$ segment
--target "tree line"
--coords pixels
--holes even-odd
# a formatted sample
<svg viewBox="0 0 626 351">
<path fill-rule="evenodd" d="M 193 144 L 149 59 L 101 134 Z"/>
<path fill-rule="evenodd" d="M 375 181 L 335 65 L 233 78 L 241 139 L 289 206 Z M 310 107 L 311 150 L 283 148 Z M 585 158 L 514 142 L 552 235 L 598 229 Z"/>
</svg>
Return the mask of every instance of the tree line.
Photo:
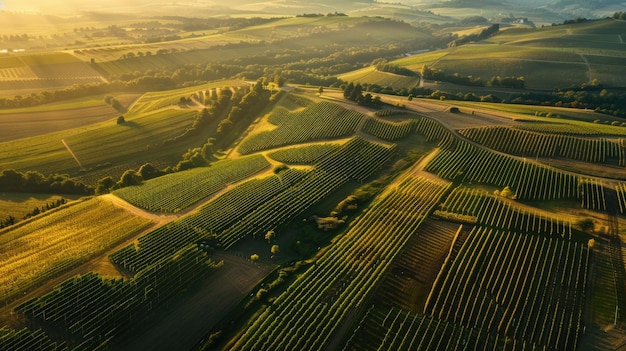
<svg viewBox="0 0 626 351">
<path fill-rule="evenodd" d="M 52 174 L 45 176 L 39 172 L 33 171 L 22 172 L 11 169 L 5 169 L 0 174 L 0 192 L 23 192 L 42 193 L 65 194 L 90 195 L 94 193 L 93 188 L 79 181 L 72 178 L 66 174 Z"/>
<path fill-rule="evenodd" d="M 524 77 L 506 77 L 494 76 L 486 82 L 483 82 L 480 77 L 466 76 L 461 75 L 458 73 L 448 74 L 444 71 L 440 69 L 435 69 L 424 65 L 422 69 L 422 75 L 423 79 L 448 82 L 461 85 L 474 86 L 479 86 L 498 87 L 518 89 L 525 89 L 525 84 Z"/>
<path fill-rule="evenodd" d="M 395 89 L 374 84 L 361 84 L 361 91 L 365 92 L 424 98 L 467 101 L 500 102 L 516 104 L 550 106 L 584 109 L 590 109 L 606 115 L 626 118 L 626 92 L 619 90 L 610 91 L 597 82 L 595 86 L 584 84 L 579 87 L 571 87 L 567 89 L 558 89 L 552 92 L 522 92 L 515 94 L 507 94 L 508 98 L 492 93 L 484 95 L 477 95 L 472 92 L 467 93 L 461 92 L 454 93 L 426 88 L 415 87 L 410 89 L 405 88 Z M 348 86 L 343 84 L 342 89 Z"/>
<path fill-rule="evenodd" d="M 209 106 L 198 113 L 191 128 L 181 135 L 172 139 L 165 140 L 164 144 L 172 143 L 189 136 L 201 133 L 209 137 L 203 145 L 188 149 L 182 156 L 180 161 L 173 167 L 167 167 L 161 170 L 148 163 L 143 165 L 137 170 L 126 170 L 117 181 L 111 175 L 98 180 L 95 190 L 95 194 L 104 194 L 124 187 L 138 185 L 147 180 L 167 174 L 187 170 L 193 168 L 207 166 L 214 160 L 213 154 L 217 148 L 227 147 L 239 134 L 245 130 L 261 111 L 280 96 L 280 92 L 273 94 L 260 79 L 253 87 L 234 93 L 227 89 L 222 89 L 219 95 L 209 101 Z M 215 129 L 210 129 L 211 123 L 223 116 Z"/>
<path fill-rule="evenodd" d="M 47 211 L 60 206 L 68 202 L 63 198 L 59 198 L 61 199 L 54 200 L 50 202 L 46 202 L 45 206 L 38 207 L 34 207 L 33 210 L 22 217 L 22 220 L 30 218 Z M 0 220 L 0 229 L 10 226 L 20 221 L 12 215 L 10 215 L 3 220 Z"/>
</svg>

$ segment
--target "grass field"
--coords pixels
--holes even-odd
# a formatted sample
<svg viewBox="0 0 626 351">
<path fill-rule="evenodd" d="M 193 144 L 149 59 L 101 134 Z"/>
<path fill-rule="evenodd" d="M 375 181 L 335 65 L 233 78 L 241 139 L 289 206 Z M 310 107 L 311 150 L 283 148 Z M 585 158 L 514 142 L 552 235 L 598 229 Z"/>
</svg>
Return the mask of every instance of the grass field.
<svg viewBox="0 0 626 351">
<path fill-rule="evenodd" d="M 1 300 L 9 299 L 85 261 L 91 257 L 102 253 L 116 244 L 151 225 L 149 220 L 137 217 L 105 200 L 98 198 L 92 198 L 64 206 L 39 216 L 27 222 L 0 231 L 0 256 L 5 264 L 0 266 Z"/>
<path fill-rule="evenodd" d="M 0 57 L 0 95 L 10 95 L 11 91 L 19 90 L 23 88 L 28 88 L 40 90 L 44 90 L 53 87 L 61 87 L 81 83 L 88 83 L 101 82 L 103 79 L 100 73 L 92 67 L 71 54 L 58 52 L 59 53 L 35 54 L 21 54 L 16 56 Z"/>
<path fill-rule="evenodd" d="M 76 174 L 80 167 L 72 158 L 63 145 L 61 140 L 66 140 L 84 167 L 92 167 L 109 162 L 113 164 L 123 162 L 129 159 L 146 159 L 146 162 L 156 157 L 170 155 L 179 157 L 181 153 L 186 147 L 163 146 L 163 140 L 180 135 L 191 125 L 198 111 L 189 109 L 167 109 L 140 115 L 130 119 L 123 125 L 117 125 L 115 119 L 113 119 L 83 127 L 71 129 L 45 135 L 0 143 L 1 156 L 0 163 L 7 169 L 11 168 L 25 170 L 37 170 L 44 173 L 69 173 Z"/>
<path fill-rule="evenodd" d="M 21 220 L 26 214 L 30 214 L 34 209 L 35 207 L 40 208 L 52 203 L 61 199 L 74 200 L 79 197 L 75 195 L 62 195 L 64 196 L 47 194 L 29 193 L 0 193 L 0 220 L 5 220 L 8 216 L 12 216 L 19 220 Z"/>
<path fill-rule="evenodd" d="M 51 105 L 44 105 L 33 108 L 6 110 L 0 111 L 0 142 L 21 139 L 43 134 L 62 131 L 74 128 L 87 126 L 92 124 L 109 120 L 120 114 L 108 105 L 104 104 L 101 96 L 71 102 Z"/>
<path fill-rule="evenodd" d="M 419 84 L 419 77 L 415 76 L 407 76 L 384 72 L 377 71 L 373 66 L 370 66 L 362 69 L 338 76 L 338 78 L 344 81 L 358 83 L 376 84 L 382 87 L 392 87 L 393 89 L 410 88 Z"/>
<path fill-rule="evenodd" d="M 426 65 L 433 68 L 442 70 L 449 75 L 457 73 L 463 76 L 480 77 L 484 83 L 494 76 L 509 77 L 524 77 L 526 88 L 544 90 L 569 87 L 591 82 L 595 79 L 607 86 L 624 86 L 626 75 L 624 60 L 626 56 L 626 47 L 619 43 L 622 33 L 626 33 L 626 25 L 623 21 L 601 20 L 585 23 L 535 29 L 508 29 L 484 41 L 467 45 L 418 54 L 392 61 L 392 63 L 418 72 Z M 362 83 L 378 84 L 384 82 L 394 83 L 394 87 L 411 88 L 415 82 L 399 80 L 392 82 L 389 77 L 385 78 L 373 73 L 372 67 L 355 71 L 338 76 L 347 81 L 358 81 Z"/>
<path fill-rule="evenodd" d="M 172 90 L 145 93 L 133 104 L 132 108 L 129 112 L 129 116 L 138 115 L 147 112 L 156 110 L 167 107 L 174 106 L 179 102 L 181 97 L 189 98 L 193 95 L 197 94 L 203 98 L 207 90 L 236 88 L 249 85 L 248 83 L 242 80 L 225 80 L 206 84 Z"/>
<path fill-rule="evenodd" d="M 179 346 L 229 350 L 273 350 L 528 349 L 575 349 L 583 328 L 599 329 L 609 325 L 614 306 L 625 307 L 624 266 L 619 228 L 626 228 L 626 183 L 608 170 L 601 176 L 583 172 L 593 162 L 623 168 L 626 128 L 609 123 L 624 120 L 585 110 L 537 106 L 380 96 L 387 104 L 382 113 L 343 99 L 339 89 L 325 88 L 320 95 L 313 86 L 287 86 L 272 109 L 268 108 L 223 154 L 225 160 L 151 179 L 100 197 L 81 198 L 0 231 L 0 307 L 0 316 L 16 328 L 42 328 L 39 332 L 72 346 L 92 340 L 81 349 L 171 349 Z M 249 84 L 243 80 L 227 80 L 179 89 L 118 96 L 127 110 L 124 124 L 116 124 L 117 113 L 98 96 L 32 108 L 0 111 L 0 168 L 89 176 L 148 162 L 158 165 L 178 161 L 187 149 L 201 145 L 208 135 L 186 133 L 203 107 L 203 98 L 224 89 L 238 89 Z M 153 44 L 116 43 L 119 38 L 97 39 L 111 46 L 43 55 L 30 53 L 0 58 L 0 83 L 37 86 L 40 77 L 71 82 L 59 70 L 88 78 L 83 61 L 95 57 L 100 71 L 115 75 L 149 69 L 168 71 L 183 64 L 238 63 L 255 58 L 270 61 L 287 50 L 349 46 L 355 55 L 372 56 L 371 46 L 418 42 L 429 36 L 404 23 L 377 18 L 326 16 L 286 18 L 236 30 L 197 32 L 198 37 Z M 596 78 L 606 85 L 626 83 L 626 22 L 607 20 L 538 29 L 509 29 L 482 42 L 405 57 L 392 62 L 418 72 L 424 65 L 487 80 L 493 76 L 523 76 L 528 89 L 549 89 L 579 85 Z M 44 206 L 59 195 L 0 193 L 0 220 Z M 370 67 L 338 76 L 343 80 L 399 88 L 416 87 L 420 79 L 380 72 Z M 88 279 L 86 272 L 103 268 L 126 277 L 116 280 Z M 370 4 L 385 7 L 385 13 L 404 19 L 409 8 L 398 4 Z M 178 51 L 119 60 L 124 53 L 165 49 Z M 569 168 L 548 165 L 548 155 L 566 164 L 569 153 L 556 151 L 576 150 Z M 208 263 L 220 260 L 223 271 L 195 277 Z M 49 285 L 77 272 L 84 276 L 70 278 L 42 297 Z M 449 18 L 415 11 L 418 17 L 443 22 Z M 593 230 L 584 233 L 578 219 L 590 219 Z M 0 350 L 10 333 L 0 323 Z M 448 8 L 448 15 L 466 17 L 465 10 Z M 458 34 L 470 34 L 481 28 L 457 29 Z M 178 105 L 181 98 L 194 97 L 189 105 Z M 586 240 L 605 237 L 594 247 Z M 143 300 L 141 314 L 132 305 Z M 496 15 L 491 8 L 480 15 Z M 184 135 L 182 141 L 163 142 Z M 19 83 L 18 76 L 34 79 Z"/>
</svg>

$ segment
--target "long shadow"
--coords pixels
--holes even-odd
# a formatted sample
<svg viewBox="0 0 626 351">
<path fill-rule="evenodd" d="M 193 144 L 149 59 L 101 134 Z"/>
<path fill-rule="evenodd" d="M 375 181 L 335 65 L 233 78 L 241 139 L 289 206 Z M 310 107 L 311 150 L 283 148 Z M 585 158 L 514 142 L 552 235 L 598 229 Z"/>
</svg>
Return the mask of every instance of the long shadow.
<svg viewBox="0 0 626 351">
<path fill-rule="evenodd" d="M 616 291 L 618 306 L 617 321 L 621 322 L 625 322 L 624 314 L 626 311 L 626 286 L 624 264 L 622 250 L 622 244 L 619 232 L 619 223 L 618 218 L 619 212 L 619 204 L 616 190 L 610 188 L 604 187 L 605 198 L 607 209 L 607 213 L 609 228 L 608 237 L 611 260 L 614 272 L 615 287 Z"/>
</svg>

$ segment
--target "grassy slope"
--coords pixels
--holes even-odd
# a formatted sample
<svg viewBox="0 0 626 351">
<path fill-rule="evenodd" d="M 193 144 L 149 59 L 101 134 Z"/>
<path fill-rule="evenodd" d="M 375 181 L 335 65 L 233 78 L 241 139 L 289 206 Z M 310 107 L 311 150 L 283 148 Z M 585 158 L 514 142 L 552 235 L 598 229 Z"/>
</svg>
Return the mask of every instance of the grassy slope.
<svg viewBox="0 0 626 351">
<path fill-rule="evenodd" d="M 376 84 L 385 87 L 389 86 L 395 89 L 400 89 L 406 87 L 413 87 L 419 83 L 419 78 L 415 76 L 410 77 L 391 73 L 378 71 L 372 66 L 338 76 L 338 78 L 344 81 L 361 83 Z"/>
<path fill-rule="evenodd" d="M 0 284 L 3 288 L 0 299 L 8 298 L 28 290 L 37 284 L 83 262 L 94 255 L 98 255 L 116 244 L 150 225 L 150 220 L 135 216 L 123 209 L 118 208 L 108 201 L 98 198 L 94 198 L 70 204 L 49 212 L 18 225 L 7 228 L 0 232 L 0 251 L 8 264 L 0 265 Z"/>
<path fill-rule="evenodd" d="M 594 79 L 610 86 L 623 86 L 626 79 L 626 46 L 619 43 L 619 35 L 626 36 L 626 22 L 611 20 L 602 20 L 580 24 L 532 29 L 510 29 L 479 43 L 420 54 L 394 61 L 395 64 L 417 71 L 425 64 L 443 70 L 449 74 L 455 73 L 480 77 L 485 81 L 494 76 L 523 76 L 528 89 L 550 89 L 561 88 L 587 83 Z M 348 78 L 356 78 L 363 83 L 376 83 L 381 78 L 363 76 L 365 69 L 341 76 Z"/>
<path fill-rule="evenodd" d="M 0 220 L 5 220 L 8 216 L 12 216 L 19 220 L 20 220 L 27 214 L 31 213 L 34 209 L 36 207 L 40 208 L 63 198 L 72 200 L 78 198 L 78 196 L 72 195 L 56 195 L 32 193 L 0 193 Z"/>
<path fill-rule="evenodd" d="M 111 119 L 83 127 L 71 129 L 39 136 L 0 143 L 0 164 L 2 169 L 36 170 L 46 173 L 75 173 L 80 169 L 63 145 L 62 139 L 68 143 L 85 168 L 90 168 L 107 163 L 114 166 L 132 161 L 149 162 L 158 159 L 178 159 L 187 148 L 201 144 L 204 139 L 200 136 L 165 146 L 163 140 L 181 135 L 192 123 L 200 107 L 180 108 L 174 105 L 181 96 L 189 97 L 194 92 L 201 92 L 208 89 L 236 84 L 244 84 L 240 82 L 226 81 L 172 91 L 145 94 L 148 102 L 140 98 L 136 105 L 139 110 L 135 113 L 135 107 L 128 112 L 125 125 L 117 125 L 115 119 Z"/>
</svg>

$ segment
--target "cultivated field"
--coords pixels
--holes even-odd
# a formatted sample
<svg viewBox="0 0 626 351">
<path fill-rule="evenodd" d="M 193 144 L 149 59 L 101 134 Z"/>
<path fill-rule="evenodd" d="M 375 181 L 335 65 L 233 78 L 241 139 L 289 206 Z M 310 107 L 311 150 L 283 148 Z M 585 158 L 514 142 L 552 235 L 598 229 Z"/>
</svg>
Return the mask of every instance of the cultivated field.
<svg viewBox="0 0 626 351">
<path fill-rule="evenodd" d="M 123 240 L 136 234 L 149 226 L 151 222 L 142 218 L 138 218 L 104 200 L 96 198 L 75 202 L 51 211 L 16 226 L 4 229 L 0 237 L 0 245 L 4 264 L 2 266 L 2 301 L 8 301 L 55 276 L 76 266 L 97 255 L 101 254 Z"/>
<path fill-rule="evenodd" d="M 469 45 L 418 54 L 392 61 L 392 63 L 419 72 L 423 66 L 442 70 L 450 75 L 457 73 L 464 76 L 480 77 L 484 83 L 494 76 L 507 77 L 524 77 L 525 86 L 530 89 L 547 90 L 577 86 L 597 80 L 607 86 L 621 87 L 626 77 L 623 62 L 626 55 L 624 46 L 619 42 L 619 36 L 626 31 L 626 26 L 623 21 L 605 20 L 566 26 L 549 27 L 540 29 L 508 29 L 486 40 Z M 409 89 L 415 85 L 413 81 L 400 81 L 392 82 L 390 77 L 384 78 L 365 69 L 340 76 L 363 83 L 378 84 L 386 82 L 393 83 L 394 88 L 403 87 Z"/>
<path fill-rule="evenodd" d="M 0 201 L 0 220 L 42 207 L 41 213 L 0 230 L 0 350 L 167 350 L 179 348 L 201 350 L 605 350 L 621 348 L 626 308 L 626 273 L 623 256 L 626 233 L 626 132 L 616 106 L 614 116 L 585 109 L 466 101 L 380 95 L 381 107 L 374 110 L 365 99 L 345 100 L 334 75 L 349 67 L 365 67 L 383 50 L 389 58 L 402 56 L 420 41 L 436 43 L 431 34 L 398 21 L 333 13 L 237 23 L 209 28 L 207 22 L 183 29 L 178 18 L 106 27 L 122 36 L 98 33 L 99 28 L 76 28 L 69 37 L 92 35 L 101 46 L 83 47 L 80 52 L 11 54 L 0 58 L 0 80 L 31 76 L 61 80 L 60 71 L 87 76 L 87 69 L 126 79 L 132 90 L 0 112 L 0 168 L 88 177 L 114 176 L 99 182 L 98 194 L 42 210 L 58 194 L 5 194 Z M 625 21 L 607 20 L 538 29 L 511 28 L 483 41 L 398 59 L 393 63 L 419 72 L 424 65 L 488 80 L 492 75 L 523 77 L 528 89 L 580 86 L 597 78 L 612 91 L 595 92 L 609 97 L 624 72 L 621 39 Z M 343 80 L 411 89 L 424 81 L 365 68 L 338 76 Z M 138 36 L 157 33 L 185 35 L 143 44 Z M 11 172 L 2 173 L 3 187 L 27 187 Z M 412 9 L 418 18 L 444 23 L 448 18 Z M 373 4 L 390 12 L 408 10 L 401 4 Z M 452 24 L 446 27 L 465 34 L 481 29 Z M 149 162 L 159 169 L 124 173 Z M 264 79 L 255 84 L 245 81 L 262 70 Z M 297 86 L 289 83 L 295 77 L 316 82 Z M 116 98 L 123 107 L 116 110 L 104 101 Z M 219 73 L 236 78 L 206 82 Z M 290 77 L 280 90 L 282 74 Z M 300 60 L 298 49 L 311 54 Z M 60 181 L 49 187 L 64 190 Z"/>
</svg>

